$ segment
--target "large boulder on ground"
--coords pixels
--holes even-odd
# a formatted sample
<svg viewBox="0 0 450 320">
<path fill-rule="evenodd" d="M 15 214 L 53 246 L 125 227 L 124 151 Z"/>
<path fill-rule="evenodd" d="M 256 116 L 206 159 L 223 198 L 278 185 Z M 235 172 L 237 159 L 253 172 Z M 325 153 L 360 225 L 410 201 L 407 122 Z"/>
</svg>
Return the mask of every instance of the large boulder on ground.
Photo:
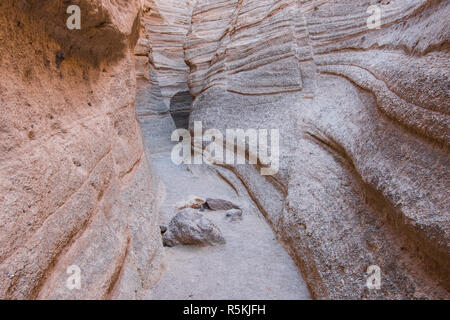
<svg viewBox="0 0 450 320">
<path fill-rule="evenodd" d="M 163 235 L 163 243 L 165 246 L 172 247 L 180 244 L 189 245 L 206 245 L 225 244 L 225 240 L 221 232 L 215 224 L 196 210 L 188 208 L 179 212 L 170 222 L 166 232 Z"/>
</svg>

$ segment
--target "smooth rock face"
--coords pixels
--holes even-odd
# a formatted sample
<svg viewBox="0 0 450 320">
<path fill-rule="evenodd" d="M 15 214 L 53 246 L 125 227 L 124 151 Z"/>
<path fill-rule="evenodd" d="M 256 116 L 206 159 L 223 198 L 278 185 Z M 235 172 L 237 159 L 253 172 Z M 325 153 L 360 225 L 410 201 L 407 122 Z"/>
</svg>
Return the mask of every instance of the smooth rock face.
<svg viewBox="0 0 450 320">
<path fill-rule="evenodd" d="M 163 242 L 165 246 L 173 247 L 180 244 L 187 245 L 206 245 L 225 244 L 225 239 L 220 231 L 214 223 L 196 210 L 189 208 L 183 210 L 176 214 L 169 224 L 167 230 L 163 235 Z"/>
<path fill-rule="evenodd" d="M 449 298 L 450 278 L 450 217 L 448 213 L 450 184 L 449 47 L 449 27 L 450 2 L 434 0 L 396 0 L 388 1 L 348 0 L 314 1 L 307 0 L 215 1 L 199 0 L 192 14 L 192 23 L 185 45 L 185 56 L 191 70 L 188 78 L 191 94 L 195 97 L 190 118 L 190 129 L 195 121 L 202 121 L 204 129 L 214 128 L 223 131 L 228 128 L 280 129 L 280 170 L 276 176 L 262 177 L 257 166 L 240 165 L 229 168 L 243 181 L 260 209 L 286 244 L 306 279 L 314 298 L 388 299 L 415 298 Z M 368 290 L 366 269 L 372 265 L 380 266 L 383 285 L 380 290 Z M 367 28 L 369 5 L 378 5 L 382 15 L 380 30 Z"/>
<path fill-rule="evenodd" d="M 152 196 L 153 188 L 134 108 L 136 76 L 132 49 L 138 38 L 139 15 L 141 3 L 137 0 L 117 1 L 77 1 L 82 13 L 81 30 L 70 31 L 66 26 L 68 4 L 63 1 L 39 1 L 7 0 L 0 3 L 0 111 L 0 299 L 67 299 L 138 298 L 159 276 L 159 259 L 162 246 L 158 225 L 156 204 Z M 71 265 L 79 268 L 82 288 L 71 290 L 66 286 Z"/>
</svg>

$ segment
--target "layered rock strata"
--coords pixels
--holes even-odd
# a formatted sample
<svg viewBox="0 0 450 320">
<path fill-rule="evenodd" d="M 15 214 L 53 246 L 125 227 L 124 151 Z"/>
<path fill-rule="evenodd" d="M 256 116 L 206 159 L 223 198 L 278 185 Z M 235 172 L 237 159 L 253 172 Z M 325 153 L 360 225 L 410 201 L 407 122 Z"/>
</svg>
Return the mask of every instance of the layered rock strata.
<svg viewBox="0 0 450 320">
<path fill-rule="evenodd" d="M 189 84 L 194 100 L 190 122 L 202 121 L 205 128 L 275 129 L 280 129 L 281 167 L 277 176 L 262 177 L 257 166 L 234 166 L 230 167 L 244 182 L 258 205 L 295 259 L 315 298 L 449 298 L 450 231 L 449 200 L 450 178 L 449 127 L 449 20 L 450 6 L 447 1 L 425 0 L 391 1 L 355 1 L 231 0 L 213 1 L 199 0 L 193 12 L 192 23 L 185 46 L 185 56 L 190 67 Z M 369 290 L 366 285 L 368 267 L 373 265 L 381 269 L 381 290 Z M 375 4 L 381 11 L 380 29 L 368 29 L 368 8 Z"/>
<path fill-rule="evenodd" d="M 68 1 L 7 0 L 0 3 L 0 57 L 2 74 L 0 87 L 0 299 L 65 298 L 142 298 L 159 276 L 162 244 L 158 218 L 158 193 L 147 163 L 147 155 L 171 150 L 170 136 L 175 127 L 193 127 L 194 121 L 202 121 L 203 129 L 278 129 L 280 133 L 280 167 L 276 175 L 261 176 L 261 158 L 257 165 L 225 165 L 238 177 L 300 268 L 314 298 L 353 299 L 449 299 L 450 279 L 450 197 L 449 73 L 450 3 L 442 0 L 216 0 L 145 0 L 75 0 L 82 13 L 81 31 L 66 28 Z M 367 287 L 369 266 L 380 268 L 381 287 L 372 290 Z M 367 22 L 373 5 L 381 14 L 380 28 L 372 29 Z M 70 286 L 77 271 L 81 277 L 79 290 Z M 136 113 L 145 138 L 143 142 L 134 109 L 136 92 Z"/>
<path fill-rule="evenodd" d="M 141 125 L 149 151 L 155 153 L 170 150 L 170 140 L 172 132 L 177 128 L 187 128 L 190 109 L 192 101 L 187 82 L 189 68 L 185 63 L 183 46 L 189 27 L 193 3 L 188 1 L 170 0 L 145 0 L 144 5 L 144 10 L 141 22 L 141 36 L 135 50 L 137 65 L 137 93 L 136 108 L 138 119 Z"/>
<path fill-rule="evenodd" d="M 69 30 L 66 25 L 68 1 L 41 1 L 7 0 L 0 3 L 0 58 L 1 62 L 0 97 L 0 299 L 64 299 L 137 298 L 159 277 L 159 253 L 162 247 L 153 188 L 134 107 L 136 80 L 133 49 L 138 39 L 141 2 L 137 0 L 128 1 L 76 0 L 81 12 L 81 30 Z"/>
</svg>

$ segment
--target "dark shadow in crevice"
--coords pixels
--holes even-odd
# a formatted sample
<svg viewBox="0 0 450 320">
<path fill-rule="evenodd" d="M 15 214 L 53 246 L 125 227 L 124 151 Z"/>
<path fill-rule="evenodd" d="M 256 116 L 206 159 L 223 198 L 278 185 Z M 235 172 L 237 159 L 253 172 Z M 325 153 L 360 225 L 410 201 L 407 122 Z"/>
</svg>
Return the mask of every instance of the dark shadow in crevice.
<svg viewBox="0 0 450 320">
<path fill-rule="evenodd" d="M 189 125 L 189 118 L 191 110 L 191 107 L 193 100 L 189 92 L 190 91 L 180 91 L 174 95 L 171 100 L 170 105 L 170 113 L 174 121 L 177 128 L 182 129 L 188 129 Z"/>
</svg>

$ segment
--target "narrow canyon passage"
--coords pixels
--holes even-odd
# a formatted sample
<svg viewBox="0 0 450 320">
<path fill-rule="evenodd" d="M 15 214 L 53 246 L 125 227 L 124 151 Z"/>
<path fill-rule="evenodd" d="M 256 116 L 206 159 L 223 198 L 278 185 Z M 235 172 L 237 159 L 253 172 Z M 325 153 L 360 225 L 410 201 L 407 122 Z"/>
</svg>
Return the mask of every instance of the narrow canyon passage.
<svg viewBox="0 0 450 320">
<path fill-rule="evenodd" d="M 220 229 L 226 241 L 225 245 L 207 246 L 188 246 L 164 247 L 164 269 L 161 280 L 144 295 L 145 299 L 273 299 L 311 299 L 306 285 L 294 262 L 278 241 L 274 233 L 250 198 L 239 180 L 225 169 L 204 165 L 174 165 L 168 152 L 152 155 L 151 168 L 153 173 L 159 180 L 159 187 L 161 195 L 161 204 L 160 217 L 162 225 L 166 225 L 177 212 L 176 205 L 193 195 L 205 198 L 225 199 L 237 204 L 243 209 L 243 220 L 232 221 L 226 220 L 225 211 L 207 211 L 201 212 Z"/>
<path fill-rule="evenodd" d="M 450 19 L 450 0 L 79 0 L 69 7 L 68 0 L 4 0 L 0 2 L 0 276 L 0 299 L 411 299 L 450 299 Z M 171 141 L 176 128 L 184 130 L 188 149 L 207 149 L 206 158 L 214 152 L 215 164 L 176 165 L 171 156 L 175 143 Z M 209 203 L 229 201 L 226 212 Z M 201 204 L 183 206 L 193 197 L 205 199 Z M 212 143 L 224 148 L 209 153 Z M 217 155 L 226 153 L 226 164 Z M 186 223 L 179 228 L 177 217 Z M 229 131 L 234 137 L 228 145 Z"/>
<path fill-rule="evenodd" d="M 161 223 L 167 225 L 177 212 L 174 205 L 193 196 L 231 200 L 244 209 L 244 220 L 231 223 L 225 220 L 225 212 L 201 211 L 216 224 L 226 239 L 226 245 L 198 248 L 182 246 L 166 248 L 161 281 L 144 295 L 149 299 L 270 298 L 343 298 L 352 299 L 445 297 L 448 284 L 448 202 L 445 195 L 448 185 L 448 153 L 445 148 L 447 117 L 440 111 L 448 102 L 444 93 L 445 65 L 438 44 L 446 42 L 441 29 L 433 26 L 430 16 L 438 20 L 449 8 L 444 2 L 419 0 L 384 2 L 378 5 L 386 14 L 382 30 L 366 29 L 367 9 L 374 1 L 304 1 L 285 0 L 237 1 L 172 1 L 170 6 L 153 0 L 146 0 L 141 21 L 141 34 L 135 49 L 137 82 L 136 111 L 152 166 L 152 177 L 156 177 L 165 191 L 159 212 Z M 261 176 L 258 165 L 232 165 L 230 172 L 219 166 L 194 165 L 176 167 L 170 161 L 170 135 L 177 127 L 195 131 L 195 123 L 201 123 L 204 130 L 274 130 L 279 132 L 279 169 L 272 177 Z M 367 286 L 368 271 L 372 266 L 382 273 L 383 286 L 374 291 Z M 427 40 L 421 43 L 413 26 L 419 22 L 426 26 Z M 433 120 L 418 120 L 425 110 L 433 110 Z M 421 67 L 424 63 L 438 66 L 433 72 Z M 410 70 L 421 74 L 415 81 Z M 428 87 L 423 98 L 416 95 Z M 310 291 L 305 286 L 299 272 L 303 275 Z"/>
</svg>

